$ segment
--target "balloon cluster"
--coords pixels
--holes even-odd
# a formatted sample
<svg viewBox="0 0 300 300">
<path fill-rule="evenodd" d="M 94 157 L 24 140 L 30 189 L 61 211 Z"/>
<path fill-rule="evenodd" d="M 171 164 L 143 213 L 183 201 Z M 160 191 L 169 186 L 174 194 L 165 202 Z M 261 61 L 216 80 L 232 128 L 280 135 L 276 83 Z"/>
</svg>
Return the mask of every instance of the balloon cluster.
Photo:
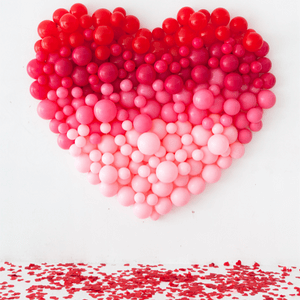
<svg viewBox="0 0 300 300">
<path fill-rule="evenodd" d="M 37 108 L 39 116 L 50 121 L 50 130 L 58 135 L 58 146 L 68 150 L 75 159 L 78 172 L 86 173 L 90 184 L 99 184 L 102 195 L 109 197 L 116 195 L 120 203 L 125 206 L 132 206 L 135 215 L 142 219 L 150 217 L 155 220 L 169 212 L 173 206 L 182 206 L 188 203 L 192 194 L 198 195 L 204 191 L 206 183 L 216 183 L 220 178 L 222 169 L 229 168 L 233 160 L 242 157 L 244 153 L 244 145 L 251 141 L 253 132 L 259 131 L 262 127 L 263 110 L 271 108 L 277 99 L 270 89 L 275 85 L 275 77 L 270 71 L 272 64 L 266 56 L 270 48 L 258 33 L 248 27 L 247 21 L 241 17 L 231 19 L 227 10 L 218 7 L 211 14 L 206 10 L 195 11 L 189 7 L 180 8 L 176 18 L 166 18 L 160 27 L 150 30 L 140 27 L 140 22 L 135 16 L 127 15 L 123 8 L 116 8 L 112 13 L 106 9 L 97 9 L 91 17 L 83 4 L 74 4 L 69 11 L 62 9 L 55 10 L 52 20 L 42 21 L 38 27 L 39 40 L 35 44 L 36 58 L 28 63 L 27 72 L 35 80 L 30 87 L 31 95 L 40 101 Z"/>
</svg>

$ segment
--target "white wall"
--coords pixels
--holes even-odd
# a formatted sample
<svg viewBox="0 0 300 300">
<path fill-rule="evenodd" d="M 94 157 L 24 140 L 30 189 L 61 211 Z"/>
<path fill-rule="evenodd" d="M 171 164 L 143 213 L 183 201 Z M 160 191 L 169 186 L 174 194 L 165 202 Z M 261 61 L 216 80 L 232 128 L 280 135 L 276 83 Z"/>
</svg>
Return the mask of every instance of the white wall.
<svg viewBox="0 0 300 300">
<path fill-rule="evenodd" d="M 277 96 L 277 105 L 264 115 L 264 129 L 255 135 L 251 144 L 246 146 L 246 154 L 224 173 L 222 178 L 217 184 L 209 186 L 201 196 L 195 198 L 185 207 L 174 211 L 156 222 L 150 220 L 142 221 L 133 216 L 131 210 L 120 206 L 115 199 L 106 199 L 100 195 L 98 188 L 90 185 L 85 178 L 74 169 L 72 157 L 56 145 L 56 138 L 48 129 L 48 122 L 41 120 L 36 113 L 37 101 L 31 98 L 28 91 L 31 80 L 26 73 L 26 63 L 34 57 L 33 44 L 38 39 L 36 28 L 40 21 L 51 18 L 53 11 L 62 6 L 68 9 L 73 3 L 69 1 L 16 0 L 0 2 L 0 75 L 0 261 L 59 262 L 98 262 L 199 263 L 233 261 L 240 259 L 247 264 L 256 261 L 267 264 L 300 264 L 299 139 L 299 38 L 294 30 L 300 24 L 296 17 L 299 10 L 299 1 L 264 0 L 240 1 L 170 1 L 155 0 L 149 1 L 84 1 L 91 12 L 103 6 L 109 9 L 124 5 L 129 13 L 139 17 L 143 26 L 153 28 L 160 25 L 166 17 L 175 17 L 179 8 L 188 5 L 196 9 L 206 8 L 211 11 L 216 7 L 224 6 L 235 16 L 240 15 L 246 18 L 250 26 L 257 30 L 270 45 L 271 50 L 268 56 L 273 62 L 273 71 L 277 78 L 277 85 L 273 90 Z"/>
</svg>

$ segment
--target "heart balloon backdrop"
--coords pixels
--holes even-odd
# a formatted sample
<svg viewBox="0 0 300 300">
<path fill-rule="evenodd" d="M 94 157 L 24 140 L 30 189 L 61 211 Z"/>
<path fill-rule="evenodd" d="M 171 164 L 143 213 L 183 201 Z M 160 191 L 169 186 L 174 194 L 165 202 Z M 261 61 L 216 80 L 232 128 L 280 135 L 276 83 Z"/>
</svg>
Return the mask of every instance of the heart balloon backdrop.
<svg viewBox="0 0 300 300">
<path fill-rule="evenodd" d="M 57 143 L 63 149 L 68 149 L 75 160 L 76 170 L 86 174 L 89 182 L 100 187 L 100 192 L 107 197 L 117 196 L 119 204 L 132 207 L 135 215 L 142 219 L 150 217 L 155 220 L 169 212 L 173 206 L 183 207 L 190 201 L 191 195 L 198 195 L 204 191 L 206 184 L 216 183 L 220 179 L 222 170 L 230 167 L 233 159 L 241 158 L 245 152 L 244 145 L 251 141 L 253 132 L 261 131 L 263 111 L 272 107 L 277 99 L 271 90 L 275 83 L 275 77 L 270 71 L 272 62 L 266 57 L 270 47 L 255 30 L 249 28 L 246 20 L 239 16 L 230 19 L 229 11 L 219 7 L 210 13 L 204 9 L 197 11 L 189 7 L 180 8 L 176 18 L 166 18 L 161 26 L 151 30 L 140 27 L 140 20 L 119 7 L 112 12 L 102 7 L 90 15 L 83 4 L 74 4 L 70 10 L 58 9 L 53 13 L 53 20 L 44 20 L 38 26 L 38 33 L 41 39 L 35 43 L 36 58 L 28 63 L 27 72 L 35 80 L 30 87 L 31 96 L 40 101 L 37 110 L 40 117 L 49 121 L 50 130 L 58 136 Z"/>
</svg>

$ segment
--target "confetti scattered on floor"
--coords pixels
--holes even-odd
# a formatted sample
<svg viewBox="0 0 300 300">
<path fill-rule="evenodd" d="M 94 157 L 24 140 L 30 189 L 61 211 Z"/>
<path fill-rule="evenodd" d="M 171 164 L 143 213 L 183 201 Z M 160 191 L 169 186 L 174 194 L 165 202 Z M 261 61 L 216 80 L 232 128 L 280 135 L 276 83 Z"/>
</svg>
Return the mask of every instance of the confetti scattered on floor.
<svg viewBox="0 0 300 300">
<path fill-rule="evenodd" d="M 24 264 L 0 263 L 0 299 L 5 300 L 20 299 L 43 300 L 74 299 L 87 300 L 91 299 L 104 300 L 113 300 L 128 299 L 132 300 L 149 299 L 161 300 L 220 299 L 246 299 L 279 300 L 300 299 L 300 268 L 293 266 L 289 267 L 281 266 L 270 268 L 263 267 L 256 263 L 252 266 L 244 265 L 239 261 L 234 264 L 225 263 L 220 266 L 214 264 L 206 265 L 188 265 L 174 267 L 169 265 L 134 265 L 130 264 L 120 265 L 89 265 L 81 263 L 57 264 Z"/>
</svg>

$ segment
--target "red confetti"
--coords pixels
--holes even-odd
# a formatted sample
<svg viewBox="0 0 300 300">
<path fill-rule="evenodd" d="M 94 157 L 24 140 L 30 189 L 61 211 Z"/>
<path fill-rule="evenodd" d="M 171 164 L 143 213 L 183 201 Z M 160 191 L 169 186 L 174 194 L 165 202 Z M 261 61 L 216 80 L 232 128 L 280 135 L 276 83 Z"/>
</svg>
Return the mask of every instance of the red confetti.
<svg viewBox="0 0 300 300">
<path fill-rule="evenodd" d="M 134 267 L 125 264 L 119 268 L 105 265 L 92 266 L 84 264 L 61 264 L 53 265 L 43 264 L 39 265 L 33 264 L 26 266 L 15 266 L 9 263 L 9 270 L 0 264 L 1 271 L 0 276 L 0 300 L 17 299 L 45 300 L 49 299 L 80 299 L 115 300 L 128 299 L 132 300 L 151 299 L 165 299 L 169 300 L 174 299 L 186 300 L 195 299 L 243 299 L 258 296 L 265 300 L 288 300 L 293 298 L 297 299 L 300 295 L 300 287 L 295 286 L 299 277 L 299 269 L 280 266 L 274 271 L 263 271 L 257 262 L 252 266 L 243 265 L 240 261 L 233 265 L 228 262 L 224 263 L 224 267 L 211 263 L 207 266 L 193 265 L 179 268 L 169 269 L 161 265 L 146 265 L 140 264 Z M 14 276 L 19 276 L 23 281 L 19 286 Z"/>
</svg>

